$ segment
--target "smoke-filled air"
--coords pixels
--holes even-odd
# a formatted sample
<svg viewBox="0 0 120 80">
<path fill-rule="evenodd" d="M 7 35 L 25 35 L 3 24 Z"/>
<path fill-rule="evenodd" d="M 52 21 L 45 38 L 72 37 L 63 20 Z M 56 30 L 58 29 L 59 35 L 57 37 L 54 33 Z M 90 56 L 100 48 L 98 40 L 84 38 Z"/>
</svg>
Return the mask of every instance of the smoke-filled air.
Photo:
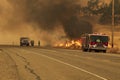
<svg viewBox="0 0 120 80">
<path fill-rule="evenodd" d="M 59 40 L 70 39 L 74 39 L 79 38 L 81 34 L 86 33 L 92 33 L 93 29 L 92 23 L 89 23 L 91 22 L 84 19 L 81 19 L 80 15 L 80 11 L 81 7 L 82 6 L 86 4 L 86 0 L 85 1 L 83 0 L 1 0 L 0 3 L 0 43 L 7 43 L 18 44 L 19 42 L 19 38 L 25 36 L 29 37 L 37 42 L 39 40 L 40 40 L 42 45 L 50 45 L 55 42 Z"/>
</svg>

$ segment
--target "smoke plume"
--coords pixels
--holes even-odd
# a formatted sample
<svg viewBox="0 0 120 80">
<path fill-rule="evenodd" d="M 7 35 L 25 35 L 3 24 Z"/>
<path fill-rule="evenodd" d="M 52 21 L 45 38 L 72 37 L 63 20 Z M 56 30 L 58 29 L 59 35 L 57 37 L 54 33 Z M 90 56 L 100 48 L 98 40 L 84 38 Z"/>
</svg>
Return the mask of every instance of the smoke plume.
<svg viewBox="0 0 120 80">
<path fill-rule="evenodd" d="M 20 4 L 19 0 L 18 1 L 20 6 L 24 6 L 25 7 L 23 9 L 25 13 L 24 19 L 25 18 L 27 22 L 32 23 L 30 22 L 37 24 L 39 28 L 47 31 L 52 31 L 58 27 L 58 25 L 62 25 L 64 30 L 66 34 L 69 38 L 76 38 L 81 37 L 79 36 L 83 33 L 91 33 L 92 31 L 92 25 L 88 22 L 80 20 L 79 14 L 80 12 L 81 7 L 80 4 L 77 4 L 81 1 L 77 0 L 26 0 L 24 1 L 24 5 L 23 4 L 23 3 Z"/>
<path fill-rule="evenodd" d="M 43 40 L 43 42 L 48 42 L 52 43 L 56 40 L 58 40 L 63 36 L 65 36 L 71 39 L 79 38 L 81 34 L 86 33 L 91 33 L 92 31 L 92 24 L 89 22 L 81 19 L 79 15 L 80 15 L 81 5 L 81 1 L 79 0 L 21 0 L 3 0 L 5 1 L 0 1 L 0 16 L 4 17 L 1 19 L 0 20 L 3 23 L 0 23 L 1 26 L 0 30 L 5 33 L 9 35 L 13 35 L 11 36 L 14 37 L 14 35 L 19 37 L 22 36 L 26 36 L 35 38 L 35 36 L 37 37 L 36 40 Z M 1 4 L 4 3 L 4 5 Z"/>
</svg>

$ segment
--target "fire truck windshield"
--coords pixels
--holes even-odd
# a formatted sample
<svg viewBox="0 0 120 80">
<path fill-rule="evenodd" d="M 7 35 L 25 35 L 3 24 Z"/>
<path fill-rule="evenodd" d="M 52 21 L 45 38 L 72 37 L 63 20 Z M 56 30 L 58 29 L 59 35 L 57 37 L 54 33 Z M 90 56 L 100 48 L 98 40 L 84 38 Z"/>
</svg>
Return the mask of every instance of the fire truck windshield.
<svg viewBox="0 0 120 80">
<path fill-rule="evenodd" d="M 91 41 L 94 42 L 108 42 L 109 40 L 108 36 L 101 36 L 91 35 L 90 38 Z"/>
</svg>

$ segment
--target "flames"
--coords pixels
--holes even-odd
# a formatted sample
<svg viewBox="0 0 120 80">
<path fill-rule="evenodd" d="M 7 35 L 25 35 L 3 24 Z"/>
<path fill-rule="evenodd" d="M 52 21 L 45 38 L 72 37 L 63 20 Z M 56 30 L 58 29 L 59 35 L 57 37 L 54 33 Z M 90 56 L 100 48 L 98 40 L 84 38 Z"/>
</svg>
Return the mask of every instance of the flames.
<svg viewBox="0 0 120 80">
<path fill-rule="evenodd" d="M 73 49 L 81 49 L 81 45 L 82 47 L 81 43 L 81 39 L 76 39 L 78 40 L 70 40 L 63 42 L 58 42 L 53 46 L 56 47 L 64 48 Z"/>
<path fill-rule="evenodd" d="M 108 47 L 110 49 L 112 47 L 110 43 L 109 42 Z"/>
<path fill-rule="evenodd" d="M 79 39 L 69 40 L 65 40 L 60 42 L 59 40 L 55 45 L 54 43 L 54 47 L 62 48 L 73 49 L 81 49 L 82 45 L 82 39 L 80 37 Z M 110 49 L 112 48 L 111 43 L 108 42 L 108 44 L 107 48 Z M 116 47 L 116 45 L 113 46 Z"/>
<path fill-rule="evenodd" d="M 54 44 L 54 47 L 62 48 L 73 49 L 81 49 L 82 45 L 82 40 L 80 39 L 76 39 L 78 40 L 68 40 L 61 42 L 56 42 L 58 43 Z M 109 42 L 108 44 L 108 49 L 112 48 L 111 47 L 111 44 Z M 115 45 L 115 47 L 116 47 L 116 46 Z"/>
</svg>

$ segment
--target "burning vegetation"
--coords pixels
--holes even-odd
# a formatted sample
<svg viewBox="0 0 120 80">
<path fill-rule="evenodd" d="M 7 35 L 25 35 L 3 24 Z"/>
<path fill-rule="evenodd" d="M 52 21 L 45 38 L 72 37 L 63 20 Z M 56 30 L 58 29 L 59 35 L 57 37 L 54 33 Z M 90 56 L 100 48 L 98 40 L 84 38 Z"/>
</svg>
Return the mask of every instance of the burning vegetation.
<svg viewBox="0 0 120 80">
<path fill-rule="evenodd" d="M 81 49 L 81 45 L 82 47 L 81 43 L 81 39 L 76 39 L 78 40 L 69 40 L 65 42 L 59 42 L 54 45 L 54 47 L 66 48 L 73 49 Z"/>
</svg>

